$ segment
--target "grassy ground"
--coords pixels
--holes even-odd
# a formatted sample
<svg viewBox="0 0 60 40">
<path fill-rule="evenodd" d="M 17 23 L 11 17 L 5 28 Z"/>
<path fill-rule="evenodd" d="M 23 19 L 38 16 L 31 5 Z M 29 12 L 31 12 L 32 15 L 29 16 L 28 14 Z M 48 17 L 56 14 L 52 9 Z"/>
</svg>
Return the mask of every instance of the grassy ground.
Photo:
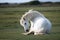
<svg viewBox="0 0 60 40">
<path fill-rule="evenodd" d="M 0 8 L 0 40 L 60 40 L 60 7 L 17 7 L 15 8 Z M 21 17 L 24 13 L 30 9 L 32 9 L 33 8 L 35 10 L 37 10 L 44 14 L 52 23 L 52 30 L 51 34 L 47 35 L 48 34 L 44 35 L 40 35 L 36 36 L 32 35 L 27 35 L 27 36 L 20 34 L 24 32 L 23 28 L 19 23 L 19 21 Z"/>
</svg>

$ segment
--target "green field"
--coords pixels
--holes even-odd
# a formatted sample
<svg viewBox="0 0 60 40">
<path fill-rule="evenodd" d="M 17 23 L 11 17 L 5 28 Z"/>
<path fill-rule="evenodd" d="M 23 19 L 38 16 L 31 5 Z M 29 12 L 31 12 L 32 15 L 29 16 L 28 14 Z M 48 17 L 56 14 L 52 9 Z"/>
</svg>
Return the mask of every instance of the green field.
<svg viewBox="0 0 60 40">
<path fill-rule="evenodd" d="M 60 40 L 60 7 L 18 7 L 12 8 L 14 7 L 11 7 L 7 8 L 0 8 L 0 40 Z M 27 36 L 20 34 L 24 32 L 23 28 L 19 23 L 19 21 L 21 17 L 25 12 L 29 10 L 30 9 L 32 9 L 40 11 L 40 12 L 46 16 L 46 18 L 48 18 L 52 23 L 52 32 L 50 34 L 42 35 L 35 36 L 31 34 L 32 35 L 25 35 Z"/>
</svg>

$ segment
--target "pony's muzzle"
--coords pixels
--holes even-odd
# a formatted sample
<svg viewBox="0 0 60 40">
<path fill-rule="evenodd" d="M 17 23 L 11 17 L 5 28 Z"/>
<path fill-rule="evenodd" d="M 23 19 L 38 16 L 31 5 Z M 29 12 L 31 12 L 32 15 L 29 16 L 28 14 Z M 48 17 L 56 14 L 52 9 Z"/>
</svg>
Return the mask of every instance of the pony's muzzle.
<svg viewBox="0 0 60 40">
<path fill-rule="evenodd" d="M 26 31 L 27 32 L 29 32 L 28 28 Z"/>
</svg>

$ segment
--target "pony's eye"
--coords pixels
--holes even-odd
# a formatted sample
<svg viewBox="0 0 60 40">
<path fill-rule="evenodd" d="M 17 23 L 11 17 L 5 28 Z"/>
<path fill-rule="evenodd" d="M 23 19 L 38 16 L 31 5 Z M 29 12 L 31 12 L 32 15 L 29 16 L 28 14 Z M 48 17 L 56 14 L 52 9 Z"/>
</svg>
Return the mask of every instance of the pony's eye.
<svg viewBox="0 0 60 40">
<path fill-rule="evenodd" d="M 26 26 L 26 23 L 25 24 Z"/>
</svg>

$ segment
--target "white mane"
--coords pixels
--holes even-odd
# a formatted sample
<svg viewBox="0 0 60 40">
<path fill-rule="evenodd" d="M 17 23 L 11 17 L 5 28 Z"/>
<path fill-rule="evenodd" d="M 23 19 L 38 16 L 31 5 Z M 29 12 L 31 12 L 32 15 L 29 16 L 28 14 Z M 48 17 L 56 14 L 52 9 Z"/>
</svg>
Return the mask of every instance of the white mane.
<svg viewBox="0 0 60 40">
<path fill-rule="evenodd" d="M 33 9 L 30 10 L 23 15 L 22 18 L 26 18 L 27 20 L 31 20 L 35 18 L 39 16 L 39 17 L 44 17 L 45 19 L 44 15 L 37 11 L 33 11 Z M 38 16 L 37 16 L 37 15 L 38 15 Z"/>
</svg>

